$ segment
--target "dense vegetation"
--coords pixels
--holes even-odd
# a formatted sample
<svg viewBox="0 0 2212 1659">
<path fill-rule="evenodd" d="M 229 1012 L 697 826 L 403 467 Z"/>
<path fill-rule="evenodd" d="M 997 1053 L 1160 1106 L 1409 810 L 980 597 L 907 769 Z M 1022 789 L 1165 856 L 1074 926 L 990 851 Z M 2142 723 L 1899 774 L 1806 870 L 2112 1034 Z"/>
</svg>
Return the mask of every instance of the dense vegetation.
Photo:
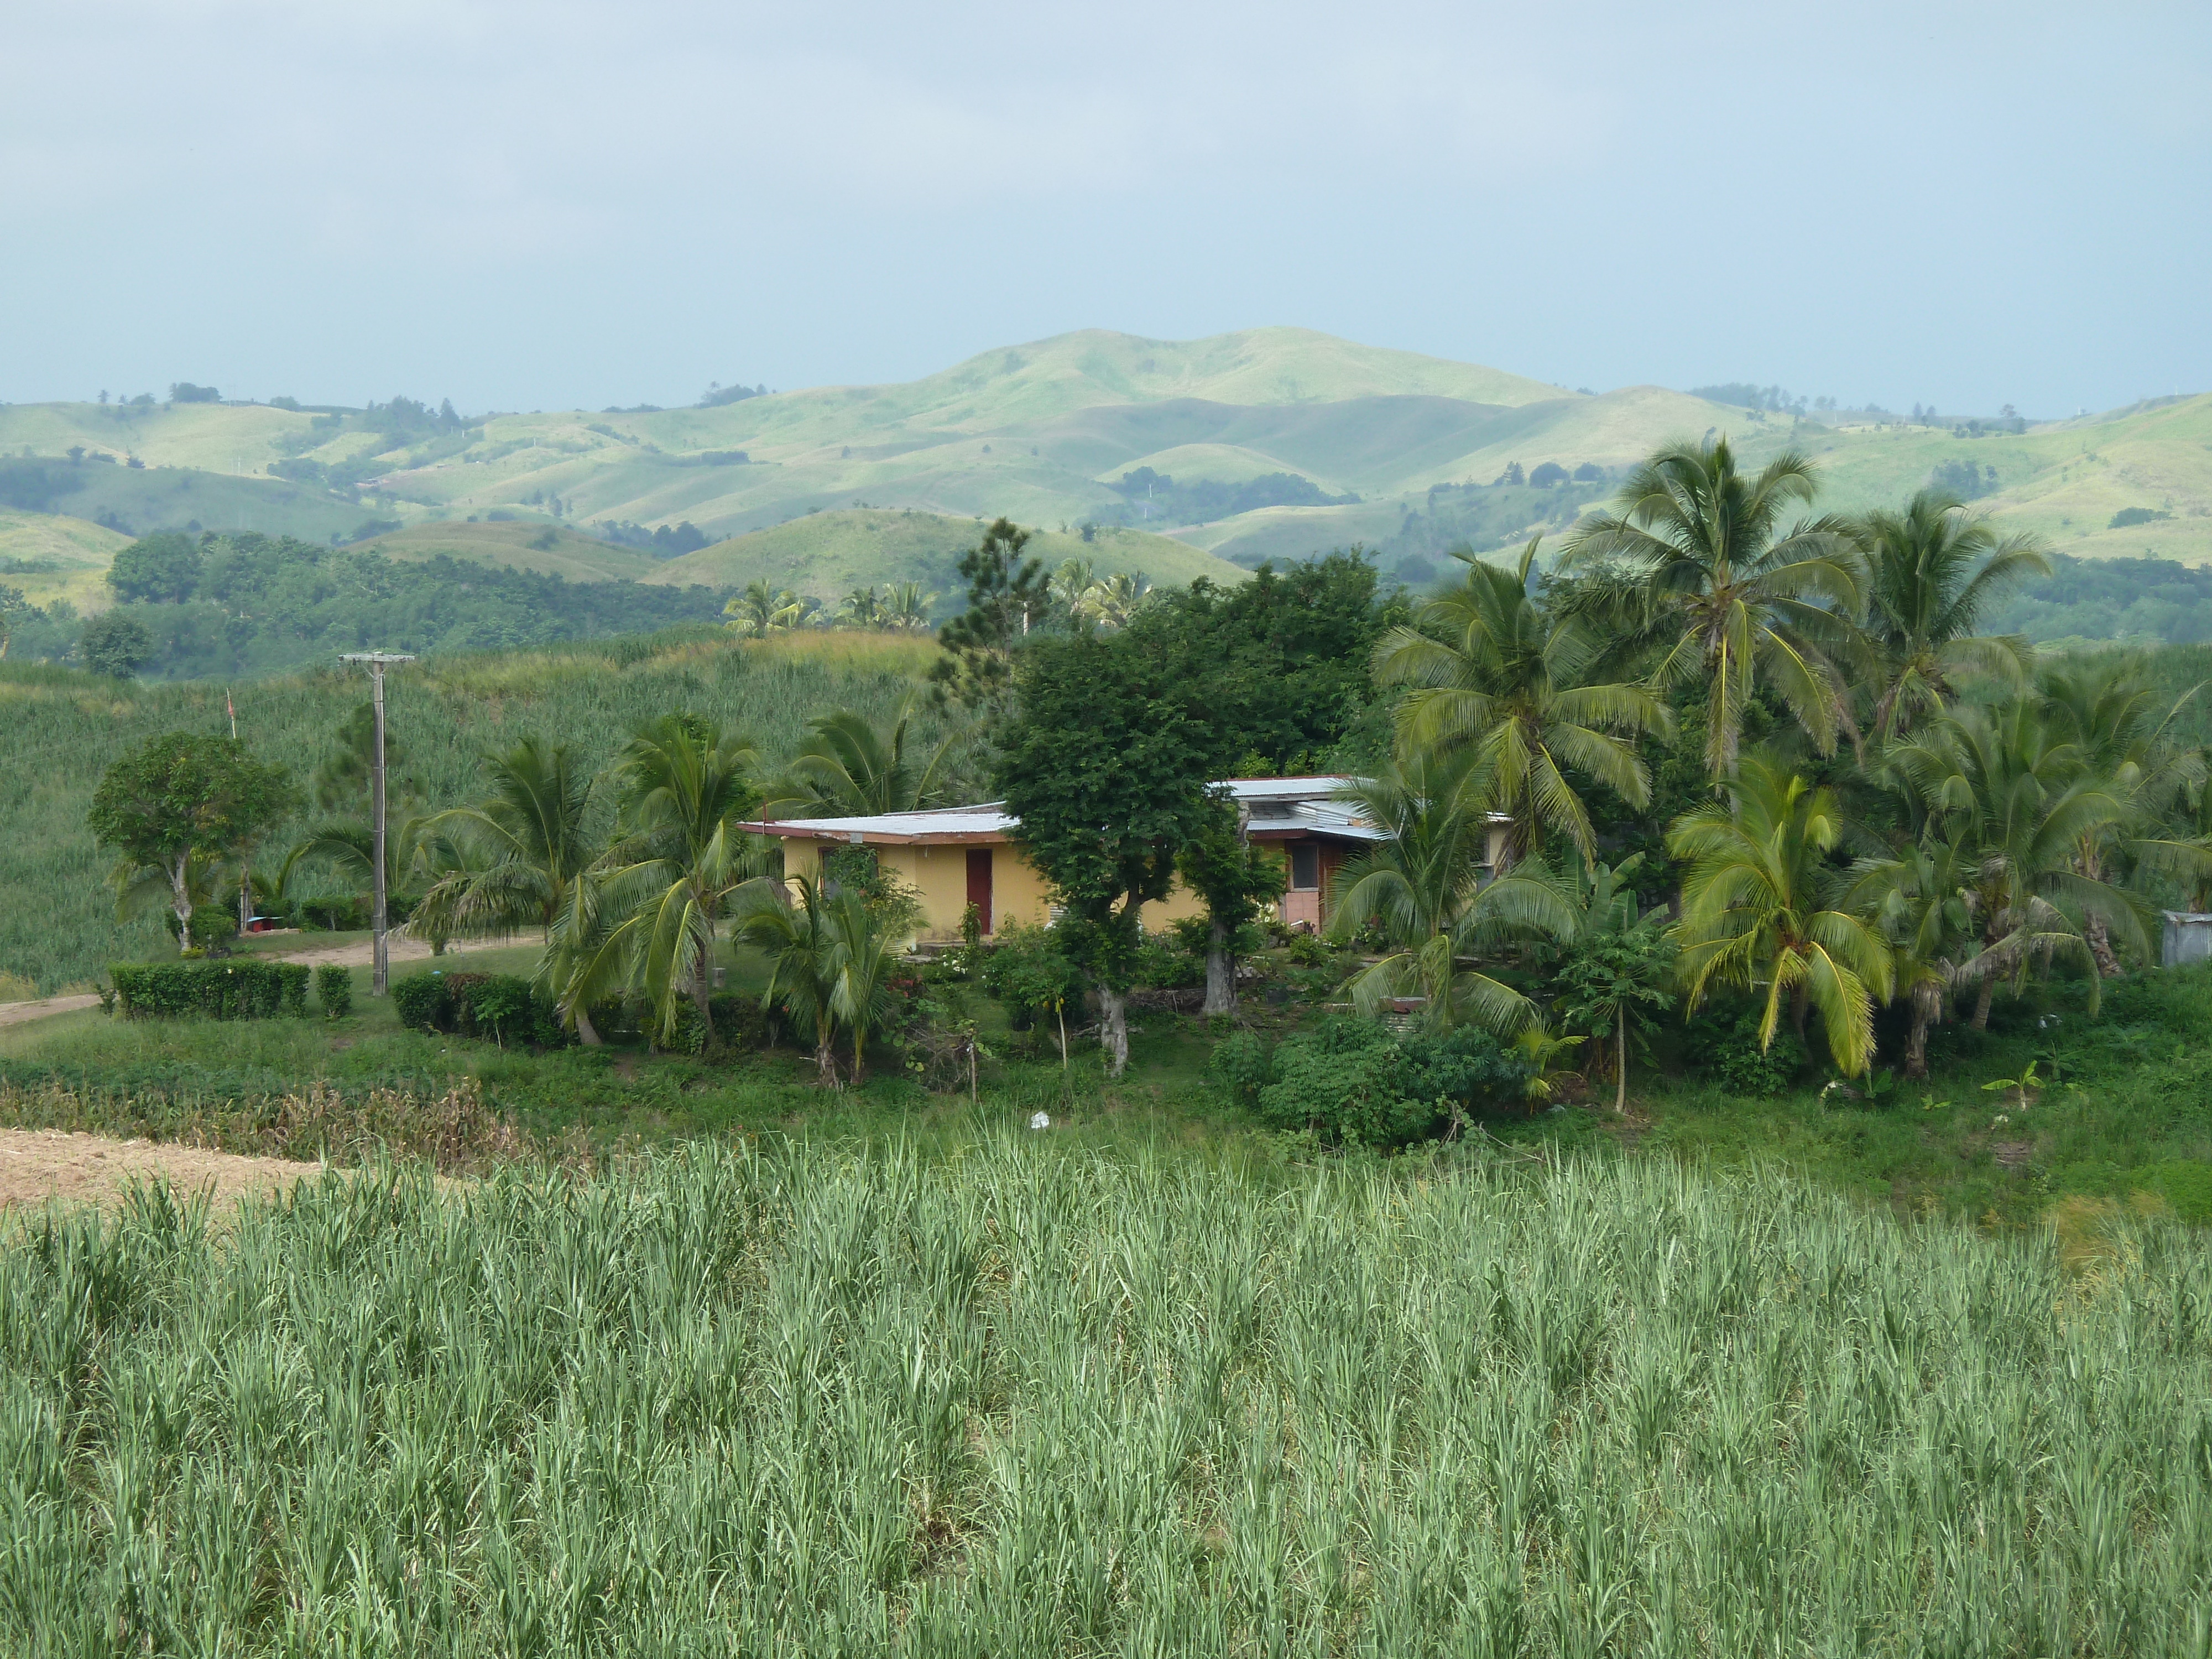
<svg viewBox="0 0 2212 1659">
<path fill-rule="evenodd" d="M 0 963 L 44 989 L 94 979 L 109 959 L 169 948 L 156 910 L 118 927 L 106 876 L 112 861 L 96 852 L 84 822 L 94 785 L 111 760 L 167 730 L 227 732 L 226 695 L 236 707 L 241 736 L 253 754 L 285 765 L 303 782 L 326 760 L 367 697 L 365 680 L 335 667 L 227 688 L 219 684 L 135 684 L 17 660 L 13 653 L 0 666 L 0 721 L 8 730 L 8 765 L 0 768 L 0 815 L 11 832 L 0 842 Z M 389 677 L 392 732 L 407 748 L 404 774 L 424 804 L 446 806 L 468 799 L 480 785 L 480 756 L 519 727 L 561 733 L 586 769 L 605 764 L 632 726 L 676 705 L 747 731 L 767 754 L 782 756 L 800 746 L 811 711 L 845 706 L 878 720 L 890 716 L 930 655 L 927 642 L 860 634 L 802 635 L 739 647 L 717 625 L 709 637 L 672 635 L 516 653 L 432 659 Z M 277 829 L 268 843 L 271 874 L 284 848 L 323 818 L 316 811 Z M 337 888 L 308 881 L 300 891 L 359 891 L 359 879 L 348 875 Z M 357 774 L 343 810 L 358 811 L 362 788 Z"/>
<path fill-rule="evenodd" d="M 1978 629 L 2040 556 L 1934 495 L 1882 514 L 1789 521 L 1810 479 L 1699 447 L 1654 458 L 1553 576 L 1482 562 L 1416 608 L 1353 556 L 1149 596 L 1034 561 L 1004 523 L 966 564 L 967 609 L 937 645 L 901 633 L 799 634 L 763 586 L 757 633 L 428 661 L 393 678 L 394 874 L 420 930 L 489 944 L 355 1012 L 343 970 L 318 977 L 316 1014 L 237 1024 L 76 1017 L 0 1035 L 0 1117 L 348 1161 L 394 1152 L 483 1179 L 455 1189 L 375 1167 L 213 1226 L 165 1194 L 27 1224 L 0 1248 L 0 1492 L 21 1521 L 0 1553 L 0 1605 L 49 1647 L 479 1653 L 655 1650 L 2128 1653 L 2201 1648 L 2212 1565 L 2211 1282 L 2193 1223 L 2212 1220 L 2211 970 L 2146 971 L 2145 910 L 2208 878 L 2203 732 L 2185 684 L 2201 652 L 2048 659 Z M 765 806 L 852 815 L 1003 787 L 1067 905 L 1060 925 L 901 963 L 905 896 L 861 855 L 788 892 L 743 821 Z M 1328 937 L 1255 927 L 1266 869 L 1203 787 L 1226 770 L 1352 769 L 1379 841 L 1339 875 Z M 216 726 L 214 695 L 5 667 L 0 696 L 68 763 L 9 805 L 66 842 L 94 770 L 166 730 Z M 358 684 L 317 675 L 252 687 L 248 741 L 343 815 L 364 775 Z M 299 856 L 358 883 L 358 826 L 306 821 L 235 855 L 280 899 Z M 1147 938 L 1125 925 L 1171 871 L 1201 884 L 1214 916 Z M 1165 1012 L 1220 955 L 1249 965 L 1231 1022 Z M 217 982 L 207 963 L 126 981 L 182 1002 Z M 174 572 L 145 556 L 122 580 L 173 592 Z"/>
<path fill-rule="evenodd" d="M 2124 1234 L 2126 1270 L 2082 1285 L 2046 1243 L 1996 1245 L 1943 1225 L 1906 1231 L 1771 1179 L 1716 1184 L 1658 1164 L 1583 1164 L 1533 1176 L 1471 1162 L 1421 1183 L 1360 1168 L 1273 1183 L 1182 1160 L 1103 1161 L 994 1139 L 959 1158 L 702 1149 L 591 1183 L 507 1176 L 463 1194 L 416 1179 L 336 1179 L 215 1236 L 164 1200 L 44 1224 L 0 1258 L 0 1479 L 15 1526 L 0 1558 L 0 1605 L 52 1650 L 180 1649 L 219 1631 L 234 1653 L 671 1651 L 1736 1653 L 1779 1651 L 2175 1653 L 2201 1641 L 2212 1500 L 2203 1254 L 2168 1230 Z"/>
<path fill-rule="evenodd" d="M 327 661 L 337 653 L 376 648 L 422 653 L 508 648 L 658 630 L 677 623 L 719 617 L 728 595 L 720 591 L 616 580 L 573 585 L 559 576 L 437 557 L 399 562 L 376 553 L 241 532 L 193 538 L 173 532 L 145 538 L 119 553 L 110 580 L 123 604 L 109 614 L 143 632 L 137 653 L 97 664 L 161 679 L 241 678 Z M 83 626 L 70 616 L 42 612 L 17 622 L 11 656 L 66 659 L 81 650 Z"/>
</svg>

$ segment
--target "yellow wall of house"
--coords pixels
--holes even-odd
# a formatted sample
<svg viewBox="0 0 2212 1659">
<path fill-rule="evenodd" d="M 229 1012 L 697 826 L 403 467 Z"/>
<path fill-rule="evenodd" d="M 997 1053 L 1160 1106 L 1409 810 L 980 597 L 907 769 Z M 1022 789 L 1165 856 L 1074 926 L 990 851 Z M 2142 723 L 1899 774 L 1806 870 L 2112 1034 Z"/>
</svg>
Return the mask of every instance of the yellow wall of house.
<svg viewBox="0 0 2212 1659">
<path fill-rule="evenodd" d="M 878 866 L 915 893 L 922 915 L 913 937 L 917 941 L 957 940 L 967 901 L 967 845 L 878 846 Z M 1052 892 L 1043 878 L 1013 844 L 993 844 L 994 932 L 1009 925 L 1042 926 L 1048 922 Z M 1178 883 L 1166 900 L 1144 907 L 1140 921 L 1148 931 L 1158 931 L 1175 920 L 1203 914 L 1203 902 Z M 810 866 L 788 859 L 787 867 L 801 868 L 819 880 L 821 859 L 837 849 L 837 842 L 814 842 L 817 853 Z"/>
</svg>

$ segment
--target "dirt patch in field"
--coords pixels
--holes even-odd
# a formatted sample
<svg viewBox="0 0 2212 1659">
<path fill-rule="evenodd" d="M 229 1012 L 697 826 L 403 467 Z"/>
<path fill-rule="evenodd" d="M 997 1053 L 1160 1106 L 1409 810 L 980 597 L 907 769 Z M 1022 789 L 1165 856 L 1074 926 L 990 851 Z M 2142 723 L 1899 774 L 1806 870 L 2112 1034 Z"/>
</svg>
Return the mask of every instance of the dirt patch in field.
<svg viewBox="0 0 2212 1659">
<path fill-rule="evenodd" d="M 268 1193 L 323 1173 L 319 1164 L 236 1155 L 142 1139 L 118 1140 L 82 1133 L 48 1130 L 0 1129 L 0 1207 L 35 1206 L 48 1202 L 115 1204 L 131 1182 L 164 1179 L 181 1195 L 211 1188 L 216 1209 L 225 1209 L 237 1198 Z"/>
</svg>

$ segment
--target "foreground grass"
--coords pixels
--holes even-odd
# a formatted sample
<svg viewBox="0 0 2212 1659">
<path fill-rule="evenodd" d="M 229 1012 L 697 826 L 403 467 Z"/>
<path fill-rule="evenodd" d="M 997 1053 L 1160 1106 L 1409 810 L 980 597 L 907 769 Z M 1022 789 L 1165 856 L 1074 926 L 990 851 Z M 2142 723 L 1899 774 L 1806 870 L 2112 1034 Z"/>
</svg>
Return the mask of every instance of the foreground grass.
<svg viewBox="0 0 2212 1659">
<path fill-rule="evenodd" d="M 150 1196 L 117 1218 L 45 1218 L 0 1256 L 0 1620 L 31 1652 L 489 1653 L 2202 1653 L 2212 1627 L 2212 1264 L 2170 1224 L 2121 1224 L 2087 1277 L 2069 1275 L 2052 1245 L 1897 1223 L 1773 1177 L 1704 1178 L 1663 1160 L 1583 1159 L 1544 1174 L 1473 1161 L 1247 1171 L 1189 1157 L 1111 1159 L 1027 1134 L 984 1132 L 951 1156 L 694 1146 L 580 1183 L 509 1172 L 453 1198 L 416 1176 L 323 1182 L 210 1237 L 205 1219 Z"/>
</svg>

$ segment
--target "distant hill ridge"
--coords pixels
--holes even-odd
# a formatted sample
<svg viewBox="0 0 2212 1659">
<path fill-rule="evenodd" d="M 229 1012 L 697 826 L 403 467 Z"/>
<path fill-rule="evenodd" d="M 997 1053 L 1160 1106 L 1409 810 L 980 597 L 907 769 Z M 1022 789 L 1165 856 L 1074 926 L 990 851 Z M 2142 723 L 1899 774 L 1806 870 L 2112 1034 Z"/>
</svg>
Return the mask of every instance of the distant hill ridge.
<svg viewBox="0 0 2212 1659">
<path fill-rule="evenodd" d="M 1755 463 L 1792 444 L 1813 453 L 1826 475 L 1823 505 L 1847 509 L 1894 500 L 1936 481 L 2072 554 L 2212 559 L 2212 398 L 2156 400 L 2102 419 L 1962 435 L 1948 427 L 1887 422 L 1844 429 L 1646 386 L 1585 395 L 1498 369 L 1356 343 L 1304 329 L 1271 326 L 1177 343 L 1091 329 L 988 351 L 913 382 L 787 391 L 700 409 L 502 415 L 471 422 L 396 399 L 373 412 L 330 414 L 256 404 L 0 406 L 0 507 L 99 522 L 127 535 L 157 528 L 251 528 L 325 541 L 374 535 L 395 558 L 453 555 L 589 580 L 620 574 L 658 580 L 651 549 L 604 546 L 616 534 L 690 526 L 715 545 L 688 556 L 719 568 L 781 571 L 781 583 L 829 598 L 853 580 L 943 580 L 945 528 L 1006 515 L 1057 538 L 1127 527 L 1129 566 L 1157 579 L 1188 563 L 1158 541 L 1182 543 L 1209 574 L 1360 541 L 1391 568 L 1419 571 L 1459 540 L 1483 549 L 1565 529 L 1622 469 L 1665 440 L 1728 433 Z M 1544 494 L 1541 480 L 1580 471 L 1601 481 Z M 929 530 L 868 518 L 884 512 L 920 516 Z"/>
</svg>

